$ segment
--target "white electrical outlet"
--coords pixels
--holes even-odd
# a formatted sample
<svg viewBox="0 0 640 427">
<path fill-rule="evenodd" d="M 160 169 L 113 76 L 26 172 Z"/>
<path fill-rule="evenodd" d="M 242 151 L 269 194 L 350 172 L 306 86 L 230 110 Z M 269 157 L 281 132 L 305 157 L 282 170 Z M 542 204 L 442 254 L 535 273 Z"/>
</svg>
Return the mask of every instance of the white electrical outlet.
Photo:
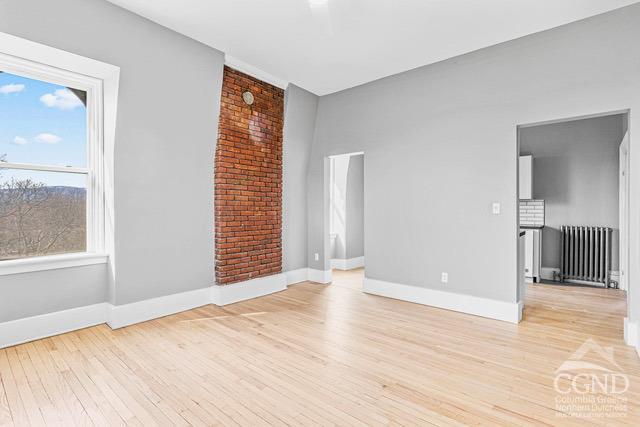
<svg viewBox="0 0 640 427">
<path fill-rule="evenodd" d="M 447 282 L 448 284 L 448 273 L 446 272 L 442 272 L 441 275 L 441 282 L 446 284 Z"/>
<path fill-rule="evenodd" d="M 319 253 L 315 253 L 314 256 L 315 261 L 318 261 L 319 259 Z"/>
<path fill-rule="evenodd" d="M 492 213 L 495 215 L 499 215 L 501 210 L 501 204 L 498 202 L 493 202 L 492 207 Z"/>
</svg>

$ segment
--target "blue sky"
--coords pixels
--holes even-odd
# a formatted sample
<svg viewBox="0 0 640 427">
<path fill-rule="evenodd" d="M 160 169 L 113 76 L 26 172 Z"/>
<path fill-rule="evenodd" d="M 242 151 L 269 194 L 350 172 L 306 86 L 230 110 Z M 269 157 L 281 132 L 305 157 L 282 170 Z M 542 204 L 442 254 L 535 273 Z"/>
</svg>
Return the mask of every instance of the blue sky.
<svg viewBox="0 0 640 427">
<path fill-rule="evenodd" d="M 86 107 L 67 88 L 58 85 L 0 72 L 0 156 L 5 155 L 5 161 L 20 163 L 30 163 L 65 166 L 86 166 Z M 34 173 L 22 171 L 0 170 L 0 181 L 4 181 L 11 176 L 22 179 L 27 176 L 50 185 L 84 186 L 84 176 L 58 173 Z"/>
</svg>

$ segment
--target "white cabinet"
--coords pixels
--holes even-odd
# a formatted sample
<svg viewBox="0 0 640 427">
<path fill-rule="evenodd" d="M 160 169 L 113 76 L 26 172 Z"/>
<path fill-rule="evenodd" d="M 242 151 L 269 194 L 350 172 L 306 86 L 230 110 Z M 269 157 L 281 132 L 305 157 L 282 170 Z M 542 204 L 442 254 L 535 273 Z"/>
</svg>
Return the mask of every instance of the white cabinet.
<svg viewBox="0 0 640 427">
<path fill-rule="evenodd" d="M 519 156 L 519 199 L 532 199 L 533 197 L 532 186 L 533 188 L 533 159 L 531 155 L 524 156 Z"/>
<path fill-rule="evenodd" d="M 524 256 L 524 263 L 525 277 L 527 282 L 540 282 L 541 258 L 541 230 L 537 229 L 525 229 Z"/>
</svg>

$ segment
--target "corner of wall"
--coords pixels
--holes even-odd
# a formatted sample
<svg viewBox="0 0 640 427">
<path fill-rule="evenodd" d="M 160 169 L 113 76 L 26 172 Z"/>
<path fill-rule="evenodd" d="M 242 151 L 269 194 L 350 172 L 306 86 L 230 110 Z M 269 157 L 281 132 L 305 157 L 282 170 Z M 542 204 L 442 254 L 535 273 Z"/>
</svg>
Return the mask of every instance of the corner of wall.
<svg viewBox="0 0 640 427">
<path fill-rule="evenodd" d="M 314 137 L 317 111 L 318 96 L 290 83 L 285 92 L 285 104 L 283 140 L 283 270 L 287 271 L 305 268 L 309 267 L 308 246 L 308 211 L 307 188 L 309 165 Z"/>
</svg>

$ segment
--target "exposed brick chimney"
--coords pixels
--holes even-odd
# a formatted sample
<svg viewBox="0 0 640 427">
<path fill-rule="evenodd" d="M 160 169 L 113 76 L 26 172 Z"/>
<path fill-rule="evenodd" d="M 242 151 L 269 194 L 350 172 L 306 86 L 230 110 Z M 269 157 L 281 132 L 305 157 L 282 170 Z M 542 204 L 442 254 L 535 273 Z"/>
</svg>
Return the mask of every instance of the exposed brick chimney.
<svg viewBox="0 0 640 427">
<path fill-rule="evenodd" d="M 215 158 L 214 189 L 215 231 L 215 273 L 217 284 L 227 284 L 281 272 L 282 266 L 282 155 L 284 100 L 283 90 L 225 66 L 220 111 L 219 132 Z M 250 105 L 242 99 L 245 91 L 251 92 L 255 101 Z"/>
</svg>

